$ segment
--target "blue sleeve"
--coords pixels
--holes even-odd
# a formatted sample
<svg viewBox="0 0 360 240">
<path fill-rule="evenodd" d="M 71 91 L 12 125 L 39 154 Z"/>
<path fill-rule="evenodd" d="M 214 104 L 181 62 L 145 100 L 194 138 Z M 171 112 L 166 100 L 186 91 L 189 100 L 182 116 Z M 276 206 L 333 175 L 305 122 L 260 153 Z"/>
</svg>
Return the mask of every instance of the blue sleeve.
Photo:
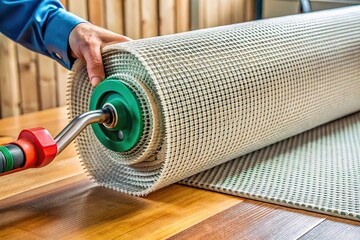
<svg viewBox="0 0 360 240">
<path fill-rule="evenodd" d="M 78 24 L 86 21 L 65 10 L 60 1 L 56 0 L 0 0 L 0 32 L 16 42 L 27 48 L 50 57 L 56 60 L 70 70 L 74 60 L 70 55 L 70 49 L 68 41 L 70 33 L 74 27 Z"/>
</svg>

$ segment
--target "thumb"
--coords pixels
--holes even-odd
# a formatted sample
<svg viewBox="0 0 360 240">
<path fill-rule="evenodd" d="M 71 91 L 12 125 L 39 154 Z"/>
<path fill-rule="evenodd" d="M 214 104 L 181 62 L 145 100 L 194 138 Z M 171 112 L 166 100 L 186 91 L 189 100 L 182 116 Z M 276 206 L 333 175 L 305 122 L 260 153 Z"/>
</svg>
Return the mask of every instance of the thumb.
<svg viewBox="0 0 360 240">
<path fill-rule="evenodd" d="M 84 50 L 83 53 L 84 59 L 86 63 L 87 70 L 90 81 L 93 87 L 96 87 L 105 77 L 104 69 L 103 64 L 101 53 L 100 46 L 96 46 L 98 47 L 88 47 L 85 52 Z"/>
</svg>

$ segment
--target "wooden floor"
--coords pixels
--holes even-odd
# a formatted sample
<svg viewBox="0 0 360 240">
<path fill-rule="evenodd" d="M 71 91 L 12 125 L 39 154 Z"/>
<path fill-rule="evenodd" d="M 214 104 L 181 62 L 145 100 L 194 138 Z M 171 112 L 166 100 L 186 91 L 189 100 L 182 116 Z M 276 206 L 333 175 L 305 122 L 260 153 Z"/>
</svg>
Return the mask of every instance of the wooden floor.
<svg viewBox="0 0 360 240">
<path fill-rule="evenodd" d="M 317 239 L 360 239 L 360 222 L 356 222 L 273 205 L 208 191 L 175 184 L 142 198 L 129 196 L 97 186 L 84 172 L 74 150 L 74 146 L 70 146 L 50 165 L 41 169 L 33 169 L 7 176 L 0 177 L 0 239 L 7 239 L 114 239 L 162 239 L 171 237 L 173 239 Z M 17 117 L 0 120 L 0 143 L 5 143 L 16 139 L 21 129 L 39 126 L 46 127 L 54 136 L 67 124 L 65 108 L 59 108 Z"/>
</svg>

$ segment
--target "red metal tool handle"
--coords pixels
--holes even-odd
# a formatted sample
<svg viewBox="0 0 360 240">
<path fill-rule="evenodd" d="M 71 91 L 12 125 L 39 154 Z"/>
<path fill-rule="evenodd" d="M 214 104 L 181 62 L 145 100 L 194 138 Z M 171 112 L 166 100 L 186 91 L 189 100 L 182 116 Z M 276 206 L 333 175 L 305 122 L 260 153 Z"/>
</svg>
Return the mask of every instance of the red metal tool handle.
<svg viewBox="0 0 360 240">
<path fill-rule="evenodd" d="M 13 167 L 16 160 L 14 158 L 16 154 L 11 155 L 11 148 L 4 149 L 7 146 L 11 145 L 15 145 L 19 147 L 22 151 L 23 155 L 23 163 L 20 167 L 12 169 L 0 174 L 0 176 L 24 170 L 30 168 L 37 168 L 45 166 L 51 162 L 56 156 L 58 151 L 56 142 L 45 128 L 37 128 L 33 128 L 21 131 L 17 140 L 1 147 L 5 150 L 6 153 L 4 158 L 6 163 L 8 161 L 12 162 Z"/>
<path fill-rule="evenodd" d="M 23 130 L 16 141 L 2 146 L 0 144 L 0 176 L 24 170 L 28 168 L 37 168 L 45 166 L 51 162 L 55 157 L 79 135 L 81 131 L 85 129 L 89 124 L 96 123 L 109 123 L 112 121 L 116 121 L 114 117 L 118 115 L 110 109 L 106 108 L 103 109 L 86 112 L 78 116 L 69 123 L 54 139 L 46 129 L 42 128 L 35 128 Z"/>
</svg>

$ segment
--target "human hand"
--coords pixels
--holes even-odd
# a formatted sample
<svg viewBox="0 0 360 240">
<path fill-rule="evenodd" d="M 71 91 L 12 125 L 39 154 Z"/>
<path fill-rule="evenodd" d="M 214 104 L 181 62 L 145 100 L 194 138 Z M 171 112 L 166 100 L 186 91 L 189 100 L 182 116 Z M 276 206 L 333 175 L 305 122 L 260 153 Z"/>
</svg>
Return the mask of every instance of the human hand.
<svg viewBox="0 0 360 240">
<path fill-rule="evenodd" d="M 96 87 L 105 77 L 104 69 L 101 54 L 101 50 L 104 46 L 119 42 L 124 42 L 132 40 L 127 37 L 117 34 L 105 29 L 96 26 L 90 23 L 80 23 L 72 30 L 69 36 L 69 43 L 71 50 L 71 55 L 76 58 L 80 59 L 86 62 L 86 65 L 89 78 L 93 87 Z"/>
</svg>

